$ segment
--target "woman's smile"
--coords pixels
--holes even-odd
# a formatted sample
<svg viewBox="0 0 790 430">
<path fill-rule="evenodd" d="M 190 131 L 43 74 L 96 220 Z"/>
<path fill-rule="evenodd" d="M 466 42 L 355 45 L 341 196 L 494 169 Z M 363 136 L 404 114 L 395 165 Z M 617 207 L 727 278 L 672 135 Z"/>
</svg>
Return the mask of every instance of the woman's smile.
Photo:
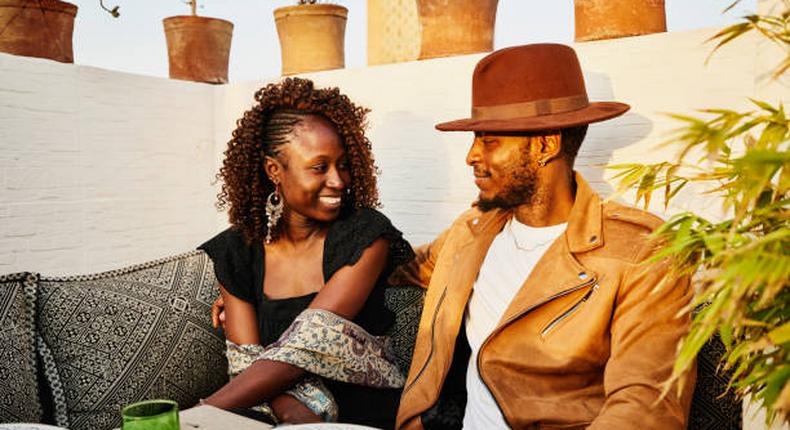
<svg viewBox="0 0 790 430">
<path fill-rule="evenodd" d="M 342 202 L 342 196 L 320 196 L 319 201 L 325 206 L 332 208 L 339 208 Z"/>
</svg>

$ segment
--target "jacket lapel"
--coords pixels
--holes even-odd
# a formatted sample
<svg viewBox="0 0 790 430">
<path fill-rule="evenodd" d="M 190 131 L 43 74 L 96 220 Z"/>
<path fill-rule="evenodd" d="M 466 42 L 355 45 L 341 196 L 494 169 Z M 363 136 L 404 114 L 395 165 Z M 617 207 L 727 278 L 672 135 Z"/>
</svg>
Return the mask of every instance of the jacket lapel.
<svg viewBox="0 0 790 430">
<path fill-rule="evenodd" d="M 467 221 L 468 235 L 459 244 L 454 256 L 454 269 L 451 274 L 448 284 L 451 289 L 445 300 L 447 310 L 452 309 L 452 315 L 459 315 L 456 321 L 452 321 L 452 325 L 459 325 L 474 284 L 492 241 L 502 229 L 504 225 L 512 216 L 512 212 L 496 209 L 482 214 Z"/>
<path fill-rule="evenodd" d="M 508 324 L 515 319 L 546 302 L 594 282 L 599 276 L 585 267 L 575 258 L 574 254 L 594 249 L 603 245 L 602 226 L 602 210 L 600 198 L 577 172 L 575 178 L 577 187 L 574 205 L 568 219 L 568 226 L 565 233 L 556 239 L 540 259 L 522 285 L 498 324 L 497 330 Z"/>
</svg>

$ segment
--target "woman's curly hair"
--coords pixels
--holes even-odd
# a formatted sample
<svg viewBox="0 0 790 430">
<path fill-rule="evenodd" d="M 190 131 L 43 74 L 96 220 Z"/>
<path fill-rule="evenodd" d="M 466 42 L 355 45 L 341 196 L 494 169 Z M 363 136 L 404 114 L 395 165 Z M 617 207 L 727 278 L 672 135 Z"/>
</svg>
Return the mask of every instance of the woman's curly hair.
<svg viewBox="0 0 790 430">
<path fill-rule="evenodd" d="M 312 81 L 298 78 L 287 78 L 280 82 L 268 85 L 256 92 L 255 99 L 257 103 L 240 118 L 225 151 L 223 165 L 216 177 L 222 184 L 217 203 L 218 210 L 228 209 L 230 223 L 241 232 L 249 243 L 262 241 L 266 235 L 267 225 L 265 206 L 267 196 L 276 188 L 264 171 L 265 156 L 277 157 L 280 153 L 280 146 L 289 141 L 289 136 L 295 126 L 307 115 L 321 115 L 333 124 L 343 143 L 348 158 L 351 181 L 347 194 L 343 201 L 342 215 L 356 208 L 373 208 L 379 206 L 377 186 L 377 171 L 371 151 L 371 145 L 364 133 L 368 109 L 357 106 L 337 88 L 315 89 Z"/>
</svg>

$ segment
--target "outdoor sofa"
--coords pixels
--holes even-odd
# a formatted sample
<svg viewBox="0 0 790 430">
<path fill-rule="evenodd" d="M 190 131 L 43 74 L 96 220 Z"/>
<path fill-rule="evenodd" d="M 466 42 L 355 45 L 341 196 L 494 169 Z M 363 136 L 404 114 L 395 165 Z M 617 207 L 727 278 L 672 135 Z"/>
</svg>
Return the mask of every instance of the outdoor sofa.
<svg viewBox="0 0 790 430">
<path fill-rule="evenodd" d="M 64 277 L 46 277 L 34 272 L 0 275 L 0 422 L 41 422 L 77 430 L 101 430 L 119 427 L 121 406 L 143 399 L 164 398 L 176 400 L 181 408 L 189 408 L 227 382 L 224 338 L 221 332 L 211 327 L 210 306 L 218 294 L 212 263 L 203 251 L 195 251 L 99 274 Z M 717 357 L 721 352 L 721 344 L 708 343 L 698 363 L 698 381 L 689 429 L 729 430 L 741 428 L 741 407 L 731 394 L 720 398 L 727 380 L 716 373 Z M 422 290 L 415 287 L 390 287 L 386 294 L 388 305 L 398 315 L 390 334 L 394 348 L 404 372 L 408 367 L 422 304 Z"/>
</svg>

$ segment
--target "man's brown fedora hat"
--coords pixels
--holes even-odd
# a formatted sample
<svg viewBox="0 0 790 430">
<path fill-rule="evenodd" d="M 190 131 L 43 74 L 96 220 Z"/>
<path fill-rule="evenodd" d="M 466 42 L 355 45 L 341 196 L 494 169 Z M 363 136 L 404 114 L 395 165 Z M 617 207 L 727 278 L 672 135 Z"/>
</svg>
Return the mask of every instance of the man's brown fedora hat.
<svg viewBox="0 0 790 430">
<path fill-rule="evenodd" d="M 472 86 L 472 113 L 470 118 L 437 124 L 436 128 L 443 131 L 532 131 L 562 129 L 605 120 L 621 115 L 631 108 L 627 104 L 616 102 L 589 102 L 579 61 L 573 49 L 562 44 L 531 44 L 498 50 L 481 59 L 474 70 Z"/>
</svg>

